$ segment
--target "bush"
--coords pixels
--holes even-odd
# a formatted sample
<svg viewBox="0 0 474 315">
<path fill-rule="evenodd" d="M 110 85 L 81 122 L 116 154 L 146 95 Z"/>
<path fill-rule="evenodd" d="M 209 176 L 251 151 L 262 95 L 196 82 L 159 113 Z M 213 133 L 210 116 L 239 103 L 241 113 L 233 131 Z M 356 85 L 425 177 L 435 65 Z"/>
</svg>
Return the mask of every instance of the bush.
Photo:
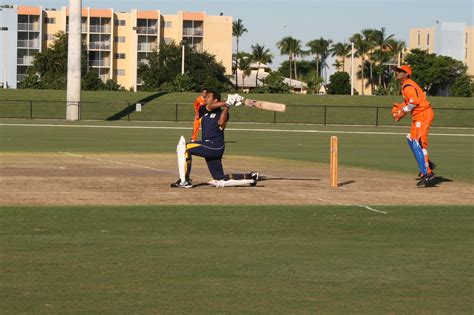
<svg viewBox="0 0 474 315">
<path fill-rule="evenodd" d="M 471 80 L 467 75 L 463 75 L 463 76 L 458 77 L 450 88 L 449 93 L 450 91 L 450 96 L 461 97 L 471 97 L 472 95 L 472 86 L 473 84 Z"/>
<path fill-rule="evenodd" d="M 328 94 L 332 94 L 349 95 L 351 94 L 351 90 L 350 79 L 349 74 L 346 72 L 337 72 L 330 76 L 330 84 L 328 84 Z"/>
</svg>

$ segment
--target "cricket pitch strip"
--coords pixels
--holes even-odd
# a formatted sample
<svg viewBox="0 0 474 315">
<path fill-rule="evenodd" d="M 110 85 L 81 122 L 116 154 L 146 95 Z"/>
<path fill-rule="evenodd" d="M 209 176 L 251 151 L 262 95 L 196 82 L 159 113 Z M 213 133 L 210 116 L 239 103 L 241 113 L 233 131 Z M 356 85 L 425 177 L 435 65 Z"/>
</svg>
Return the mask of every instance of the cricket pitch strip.
<svg viewBox="0 0 474 315">
<path fill-rule="evenodd" d="M 434 187 L 426 188 L 415 188 L 415 175 L 383 172 L 363 169 L 339 167 L 339 188 L 331 188 L 329 182 L 329 166 L 326 164 L 255 157 L 226 156 L 223 160 L 225 173 L 256 171 L 265 177 L 254 187 L 241 187 L 215 188 L 206 184 L 211 180 L 205 161 L 198 157 L 194 159 L 191 177 L 195 187 L 188 189 L 170 188 L 170 184 L 178 179 L 176 156 L 172 154 L 114 154 L 57 152 L 59 153 L 0 153 L 0 205 L 180 205 L 205 205 L 209 204 L 224 205 L 438 205 L 474 205 L 473 185 L 454 181 L 443 181 Z"/>
</svg>

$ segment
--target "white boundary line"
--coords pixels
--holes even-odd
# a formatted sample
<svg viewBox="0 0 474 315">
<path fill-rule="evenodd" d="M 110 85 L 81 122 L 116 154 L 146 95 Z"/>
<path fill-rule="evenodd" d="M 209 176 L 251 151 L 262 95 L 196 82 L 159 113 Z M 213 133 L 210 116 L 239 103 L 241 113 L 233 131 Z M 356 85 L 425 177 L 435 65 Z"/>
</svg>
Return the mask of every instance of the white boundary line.
<svg viewBox="0 0 474 315">
<path fill-rule="evenodd" d="M 245 128 L 225 128 L 229 131 L 241 131 L 264 132 L 301 133 L 312 133 L 335 134 L 353 134 L 376 135 L 406 135 L 408 132 L 374 132 L 352 131 L 323 130 L 315 130 L 275 129 L 246 128 Z M 123 129 L 151 129 L 174 130 L 191 130 L 187 127 L 170 127 L 148 126 L 111 126 L 89 125 L 71 125 L 49 124 L 10 124 L 0 123 L 0 126 L 11 126 L 34 127 L 54 127 L 77 128 L 100 128 Z M 463 137 L 474 137 L 474 134 L 457 134 L 435 133 L 431 133 L 430 136 L 440 136 Z"/>
<path fill-rule="evenodd" d="M 367 209 L 367 210 L 379 213 L 386 214 L 387 214 L 387 212 L 379 210 L 372 208 L 369 206 L 365 205 L 347 204 L 342 203 L 334 201 L 327 200 L 319 198 L 317 199 L 320 200 L 324 202 L 333 203 L 340 205 L 347 206 L 355 206 Z"/>
</svg>

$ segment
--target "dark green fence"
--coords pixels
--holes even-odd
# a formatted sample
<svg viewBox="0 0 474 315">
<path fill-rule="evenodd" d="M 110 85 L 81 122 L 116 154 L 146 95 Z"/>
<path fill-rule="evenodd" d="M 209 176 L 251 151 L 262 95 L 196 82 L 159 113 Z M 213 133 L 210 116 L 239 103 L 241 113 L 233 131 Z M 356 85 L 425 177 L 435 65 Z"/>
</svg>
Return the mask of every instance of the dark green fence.
<svg viewBox="0 0 474 315">
<path fill-rule="evenodd" d="M 391 108 L 384 106 L 350 106 L 328 105 L 289 105 L 284 113 L 247 108 L 242 106 L 230 109 L 231 121 L 238 122 L 285 123 L 317 124 L 324 125 L 336 124 L 341 125 L 367 125 L 380 126 L 409 124 L 411 120 L 406 118 L 399 123 L 395 122 L 390 114 Z M 191 121 L 193 117 L 193 106 L 189 103 L 160 103 L 154 102 L 141 104 L 141 111 L 137 111 L 137 103 L 119 102 L 110 103 L 98 102 L 80 102 L 80 120 L 112 120 L 145 121 Z M 47 119 L 66 119 L 66 102 L 59 101 L 23 100 L 0 100 L 0 118 Z M 474 108 L 435 108 L 435 126 L 452 127 L 474 127 Z"/>
</svg>

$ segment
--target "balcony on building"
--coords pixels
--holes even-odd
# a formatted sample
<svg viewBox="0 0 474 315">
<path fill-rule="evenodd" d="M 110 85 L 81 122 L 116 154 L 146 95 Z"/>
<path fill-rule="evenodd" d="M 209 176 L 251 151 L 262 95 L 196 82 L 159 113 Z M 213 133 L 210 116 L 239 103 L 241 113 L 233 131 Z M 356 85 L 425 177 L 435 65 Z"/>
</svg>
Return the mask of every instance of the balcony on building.
<svg viewBox="0 0 474 315">
<path fill-rule="evenodd" d="M 159 28 L 158 19 L 148 19 L 140 18 L 138 19 L 137 20 L 137 25 L 136 30 L 138 35 L 152 35 L 157 36 L 158 34 Z"/>
<path fill-rule="evenodd" d="M 40 42 L 39 31 L 38 33 L 34 32 L 33 33 L 29 32 L 20 32 L 18 33 L 17 44 L 17 48 L 20 49 L 24 48 L 25 49 L 40 49 L 41 41 Z"/>
<path fill-rule="evenodd" d="M 110 35 L 106 35 L 92 34 L 94 35 L 90 35 L 89 48 L 89 50 L 110 50 L 111 48 L 111 37 Z"/>
<path fill-rule="evenodd" d="M 91 17 L 90 19 L 89 32 L 92 33 L 103 33 L 110 34 L 112 29 L 111 25 L 111 18 L 97 17 Z"/>
<path fill-rule="evenodd" d="M 34 56 L 30 56 L 26 55 L 19 58 L 17 58 L 17 65 L 31 66 L 32 65 L 34 60 Z"/>
<path fill-rule="evenodd" d="M 89 51 L 89 65 L 92 67 L 101 67 L 110 68 L 111 63 L 110 52 L 106 51 Z"/>
<path fill-rule="evenodd" d="M 202 37 L 203 35 L 203 22 L 201 21 L 183 21 L 183 36 L 190 37 Z"/>
<path fill-rule="evenodd" d="M 146 41 L 140 42 L 139 40 L 137 48 L 139 52 L 151 52 L 155 51 L 158 47 L 157 43 L 156 41 L 150 42 Z"/>
<path fill-rule="evenodd" d="M 21 32 L 39 32 L 40 30 L 40 17 L 35 15 L 18 15 L 18 31 Z"/>
</svg>

